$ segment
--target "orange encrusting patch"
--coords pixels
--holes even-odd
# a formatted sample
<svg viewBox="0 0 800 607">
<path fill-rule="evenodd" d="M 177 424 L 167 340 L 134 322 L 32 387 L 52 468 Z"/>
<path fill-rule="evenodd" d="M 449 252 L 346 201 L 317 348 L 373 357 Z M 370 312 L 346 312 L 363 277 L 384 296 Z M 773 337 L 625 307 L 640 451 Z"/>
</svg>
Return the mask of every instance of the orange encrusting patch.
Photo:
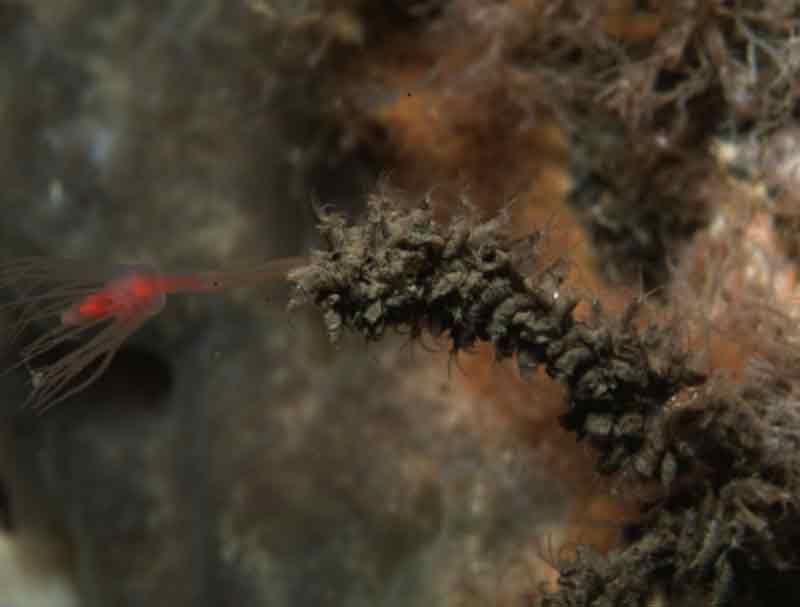
<svg viewBox="0 0 800 607">
<path fill-rule="evenodd" d="M 396 35 L 381 52 L 363 54 L 349 74 L 353 78 L 380 82 L 399 93 L 386 102 L 368 108 L 366 119 L 378 125 L 386 133 L 392 153 L 391 182 L 414 191 L 433 187 L 457 195 L 465 193 L 471 202 L 490 215 L 514 201 L 510 208 L 512 227 L 518 236 L 541 230 L 545 231 L 538 268 L 564 257 L 570 265 L 572 278 L 568 282 L 587 295 L 600 295 L 607 310 L 622 310 L 631 293 L 607 293 L 585 232 L 566 200 L 570 185 L 568 170 L 569 154 L 567 137 L 544 108 L 526 108 L 521 94 L 532 84 L 519 81 L 519 75 L 486 57 L 478 46 L 441 38 L 420 42 L 419 37 Z M 478 348 L 476 355 L 459 358 L 463 380 L 470 389 L 495 402 L 495 415 L 517 426 L 535 448 L 546 448 L 553 473 L 582 493 L 586 492 L 587 470 L 592 468 L 591 455 L 558 425 L 557 418 L 564 406 L 562 389 L 542 374 L 527 381 L 510 372 L 501 372 L 494 360 L 494 353 L 489 346 Z M 588 315 L 588 305 L 578 309 L 579 317 Z"/>
<path fill-rule="evenodd" d="M 577 289 L 588 303 L 594 295 L 600 298 L 607 313 L 621 312 L 637 293 L 637 288 L 609 290 L 597 270 L 597 263 L 583 227 L 565 199 L 570 188 L 568 139 L 544 104 L 536 104 L 537 81 L 505 61 L 501 42 L 484 35 L 467 36 L 462 28 L 444 27 L 389 35 L 376 47 L 339 67 L 338 81 L 345 90 L 357 91 L 368 81 L 395 93 L 367 103 L 357 103 L 361 112 L 353 121 L 354 132 L 381 133 L 382 162 L 390 172 L 392 184 L 408 190 L 422 192 L 435 188 L 437 200 L 453 200 L 446 212 L 462 212 L 457 200 L 463 196 L 488 216 L 508 207 L 515 237 L 542 230 L 544 234 L 532 273 L 563 257 L 572 269 L 566 285 Z M 564 389 L 541 371 L 523 379 L 510 364 L 497 365 L 493 349 L 485 344 L 472 355 L 459 357 L 458 365 L 463 372 L 456 374 L 468 389 L 493 405 L 482 411 L 493 427 L 496 423 L 521 435 L 540 458 L 544 468 L 572 494 L 565 538 L 576 539 L 587 533 L 600 550 L 611 545 L 618 531 L 613 526 L 590 528 L 578 522 L 597 516 L 613 521 L 625 516 L 627 507 L 608 497 L 608 481 L 593 473 L 595 454 L 559 425 L 558 416 L 565 410 Z M 607 34 L 629 42 L 647 40 L 661 28 L 661 16 L 633 16 L 630 1 L 615 0 L 601 23 Z M 525 0 L 509 0 L 505 3 L 530 17 Z M 585 302 L 575 311 L 578 319 L 587 319 L 591 309 Z"/>
</svg>

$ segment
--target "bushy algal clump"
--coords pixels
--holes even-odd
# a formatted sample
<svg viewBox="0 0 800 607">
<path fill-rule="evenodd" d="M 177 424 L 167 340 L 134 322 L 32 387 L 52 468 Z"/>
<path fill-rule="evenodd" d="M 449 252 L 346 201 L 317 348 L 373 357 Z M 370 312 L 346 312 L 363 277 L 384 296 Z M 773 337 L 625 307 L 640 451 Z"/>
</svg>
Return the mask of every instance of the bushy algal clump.
<svg viewBox="0 0 800 607">
<path fill-rule="evenodd" d="M 370 199 L 366 222 L 350 226 L 341 216 L 322 213 L 320 227 L 331 248 L 315 253 L 310 264 L 290 274 L 296 288 L 291 305 L 314 304 L 322 310 L 327 330 L 335 341 L 345 329 L 377 341 L 389 329 L 443 332 L 451 338 L 454 355 L 481 341 L 492 343 L 499 358 L 515 357 L 521 371 L 543 364 L 548 375 L 568 387 L 562 425 L 598 450 L 598 471 L 654 490 L 642 504 L 642 518 L 628 530 L 626 544 L 604 558 L 583 547 L 574 561 L 562 567 L 558 592 L 541 598 L 541 606 L 637 605 L 661 596 L 674 604 L 690 604 L 711 598 L 713 604 L 764 605 L 775 593 L 800 591 L 800 577 L 787 574 L 800 566 L 795 544 L 800 540 L 800 487 L 796 473 L 797 457 L 781 448 L 800 437 L 799 415 L 783 415 L 798 408 L 789 388 L 774 381 L 781 371 L 764 367 L 736 389 L 726 388 L 718 377 L 696 372 L 676 337 L 682 333 L 678 322 L 637 323 L 637 302 L 618 318 L 604 314 L 596 301 L 587 321 L 576 318 L 577 294 L 565 285 L 561 265 L 543 264 L 542 233 L 517 241 L 505 236 L 503 217 L 480 222 L 462 216 L 444 224 L 436 222 L 429 202 L 406 210 L 386 188 Z M 778 344 L 784 368 L 800 360 L 790 340 Z"/>
</svg>

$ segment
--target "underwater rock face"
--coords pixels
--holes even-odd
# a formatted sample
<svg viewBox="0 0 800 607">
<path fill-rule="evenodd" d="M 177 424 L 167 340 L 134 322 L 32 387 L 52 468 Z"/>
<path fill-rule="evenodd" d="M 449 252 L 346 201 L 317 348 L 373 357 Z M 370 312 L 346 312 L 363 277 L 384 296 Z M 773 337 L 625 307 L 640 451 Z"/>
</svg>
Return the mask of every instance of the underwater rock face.
<svg viewBox="0 0 800 607">
<path fill-rule="evenodd" d="M 42 371 L 22 368 L 0 379 L 0 473 L 4 534 L 17 556 L 44 580 L 67 580 L 55 601 L 80 599 L 85 605 L 132 604 L 576 605 L 600 604 L 761 605 L 798 592 L 798 422 L 796 153 L 797 8 L 786 2 L 707 2 L 411 0 L 260 0 L 143 2 L 32 1 L 0 4 L 0 257 L 37 254 L 109 263 L 156 262 L 167 271 L 218 269 L 323 248 L 295 279 L 295 301 L 322 308 L 322 318 L 281 312 L 286 293 L 246 290 L 176 301 L 138 332 L 92 389 L 42 417 L 18 409 Z M 609 514 L 598 551 L 581 545 L 602 526 L 583 525 L 601 510 Z M 395 197 L 373 187 L 378 170 L 411 195 Z M 607 496 L 610 484 L 629 501 L 631 524 L 622 526 L 620 503 Z M 388 202 L 363 214 L 365 190 Z M 381 343 L 350 342 L 348 329 Z M 0 307 L 0 332 L 14 320 Z M 46 329 L 34 322 L 22 342 Z M 553 593 L 539 591 L 543 570 Z M 4 358 L 19 354 L 0 340 Z M 618 550 L 602 554 L 616 535 Z M 322 329 L 341 343 L 333 350 Z"/>
</svg>

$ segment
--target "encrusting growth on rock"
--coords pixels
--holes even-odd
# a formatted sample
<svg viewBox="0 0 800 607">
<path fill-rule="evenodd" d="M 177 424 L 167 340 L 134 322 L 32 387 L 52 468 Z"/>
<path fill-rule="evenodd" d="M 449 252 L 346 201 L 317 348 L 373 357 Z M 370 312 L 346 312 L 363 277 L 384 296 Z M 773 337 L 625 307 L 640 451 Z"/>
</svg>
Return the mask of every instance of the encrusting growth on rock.
<svg viewBox="0 0 800 607">
<path fill-rule="evenodd" d="M 351 226 L 339 215 L 323 214 L 320 229 L 331 250 L 315 253 L 309 265 L 289 274 L 297 288 L 290 305 L 314 304 L 322 310 L 331 339 L 338 339 L 343 328 L 357 332 L 369 340 L 380 339 L 387 329 L 410 330 L 413 336 L 425 330 L 449 335 L 454 353 L 468 350 L 478 341 L 492 342 L 499 359 L 515 356 L 521 372 L 543 365 L 549 375 L 569 388 L 569 407 L 560 422 L 582 438 L 586 436 L 601 453 L 599 468 L 609 474 L 628 466 L 644 480 L 668 476 L 669 459 L 650 419 L 676 392 L 703 379 L 686 364 L 686 355 L 677 345 L 670 329 L 653 325 L 639 333 L 631 319 L 613 322 L 596 313 L 592 322 L 578 321 L 573 314 L 580 299 L 564 285 L 565 271 L 561 263 L 537 267 L 537 249 L 543 234 L 515 240 L 504 236 L 504 216 L 481 222 L 462 216 L 445 225 L 436 222 L 428 202 L 410 210 L 398 208 L 384 192 L 371 198 L 367 222 Z M 522 265 L 532 265 L 531 273 L 522 273 Z"/>
<path fill-rule="evenodd" d="M 741 605 L 759 605 L 778 592 L 794 593 L 800 582 L 786 573 L 800 568 L 794 544 L 800 540 L 800 509 L 795 441 L 800 432 L 786 427 L 799 421 L 792 389 L 777 380 L 798 362 L 788 326 L 765 328 L 772 336 L 782 335 L 775 355 L 735 386 L 696 370 L 679 338 L 685 333 L 678 319 L 644 323 L 640 297 L 619 317 L 604 314 L 596 300 L 585 320 L 577 314 L 578 293 L 565 285 L 564 264 L 547 262 L 544 231 L 522 239 L 510 238 L 504 215 L 482 222 L 466 214 L 440 224 L 429 202 L 410 207 L 385 187 L 370 199 L 366 221 L 352 226 L 336 213 L 320 212 L 320 229 L 330 249 L 313 253 L 310 264 L 289 273 L 295 289 L 290 306 L 313 304 L 322 311 L 328 333 L 335 342 L 345 329 L 377 341 L 389 328 L 419 336 L 425 330 L 449 335 L 454 355 L 482 341 L 491 342 L 499 359 L 515 358 L 521 373 L 542 365 L 548 375 L 566 385 L 566 410 L 560 417 L 561 425 L 596 448 L 598 471 L 646 489 L 639 521 L 628 527 L 624 545 L 604 557 L 585 547 L 578 550 L 575 561 L 561 567 L 558 591 L 538 598 L 537 606 L 562 607 L 657 604 L 663 598 L 681 604 L 731 605 L 734 595 Z"/>
</svg>

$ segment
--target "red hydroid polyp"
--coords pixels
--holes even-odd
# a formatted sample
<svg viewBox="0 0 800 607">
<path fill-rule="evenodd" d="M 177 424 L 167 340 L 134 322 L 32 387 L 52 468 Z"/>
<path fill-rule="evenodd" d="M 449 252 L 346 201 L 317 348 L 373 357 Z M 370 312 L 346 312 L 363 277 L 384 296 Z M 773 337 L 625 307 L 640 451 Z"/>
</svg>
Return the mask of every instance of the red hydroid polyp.
<svg viewBox="0 0 800 607">
<path fill-rule="evenodd" d="M 25 257 L 0 263 L 0 287 L 9 297 L 0 307 L 11 319 L 9 324 L 1 328 L 4 345 L 19 341 L 29 327 L 49 322 L 51 327 L 19 349 L 19 359 L 7 371 L 24 365 L 31 371 L 32 390 L 25 404 L 41 412 L 85 389 L 102 375 L 125 340 L 164 308 L 167 294 L 183 292 L 200 292 L 255 285 L 285 277 L 288 271 L 305 263 L 305 258 L 282 258 L 251 267 L 228 271 L 188 273 L 177 275 L 164 274 L 146 265 L 107 265 L 46 257 Z"/>
</svg>

